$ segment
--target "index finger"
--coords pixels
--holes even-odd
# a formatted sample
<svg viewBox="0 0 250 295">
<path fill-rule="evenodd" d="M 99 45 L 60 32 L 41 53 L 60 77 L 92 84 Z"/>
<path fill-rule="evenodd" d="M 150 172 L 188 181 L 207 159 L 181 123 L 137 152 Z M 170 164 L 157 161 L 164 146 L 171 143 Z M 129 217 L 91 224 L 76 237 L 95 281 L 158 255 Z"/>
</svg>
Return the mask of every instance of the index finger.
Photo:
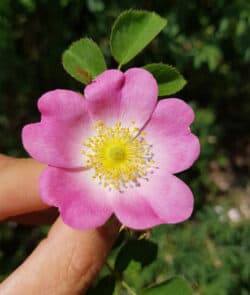
<svg viewBox="0 0 250 295">
<path fill-rule="evenodd" d="M 60 217 L 51 229 L 47 238 L 41 242 L 28 259 L 0 285 L 0 294 L 11 295 L 18 291 L 19 295 L 35 294 L 40 295 L 44 294 L 71 295 L 83 294 L 82 291 L 86 291 L 89 285 L 96 276 L 104 263 L 109 252 L 118 234 L 120 226 L 119 222 L 114 218 L 103 226 L 97 229 L 81 231 L 76 230 L 69 227 L 62 222 Z"/>
<path fill-rule="evenodd" d="M 29 212 L 38 211 L 49 207 L 43 203 L 39 196 L 38 184 L 40 172 L 44 169 L 44 165 L 32 159 L 17 159 L 1 155 L 0 154 L 0 220 L 3 220 L 9 217 Z"/>
</svg>

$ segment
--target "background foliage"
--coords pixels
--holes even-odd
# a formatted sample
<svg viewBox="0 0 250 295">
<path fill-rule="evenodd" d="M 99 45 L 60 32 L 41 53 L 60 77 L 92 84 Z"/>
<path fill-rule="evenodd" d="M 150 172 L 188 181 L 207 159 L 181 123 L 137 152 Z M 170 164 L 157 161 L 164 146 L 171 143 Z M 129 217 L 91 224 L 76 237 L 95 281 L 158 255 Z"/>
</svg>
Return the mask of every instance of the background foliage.
<svg viewBox="0 0 250 295">
<path fill-rule="evenodd" d="M 163 62 L 175 65 L 188 81 L 187 86 L 177 95 L 192 104 L 196 111 L 196 120 L 192 128 L 200 137 L 202 148 L 201 157 L 192 170 L 181 175 L 192 187 L 196 200 L 196 210 L 191 220 L 181 225 L 161 226 L 153 230 L 152 238 L 159 246 L 158 257 L 154 262 L 145 268 L 135 261 L 131 261 L 124 273 L 126 280 L 136 289 L 164 280 L 173 275 L 180 274 L 189 280 L 197 294 L 218 295 L 236 294 L 243 295 L 250 294 L 250 225 L 249 221 L 250 209 L 249 192 L 250 140 L 247 126 L 250 126 L 250 93 L 249 74 L 250 52 L 250 4 L 248 0 L 203 0 L 199 1 L 171 0 L 138 1 L 92 0 L 0 0 L 0 7 L 0 152 L 15 156 L 25 155 L 20 138 L 20 131 L 24 124 L 38 120 L 39 116 L 36 106 L 36 101 L 41 94 L 51 89 L 66 88 L 82 91 L 81 84 L 73 80 L 63 69 L 61 62 L 61 54 L 72 42 L 84 36 L 92 37 L 101 47 L 109 67 L 117 67 L 116 62 L 110 58 L 108 39 L 113 21 L 124 9 L 135 8 L 153 10 L 168 19 L 168 25 L 160 35 L 129 66 L 133 64 L 140 66 L 154 62 Z M 8 223 L 0 226 L 0 280 L 10 273 L 30 252 L 40 238 L 46 234 L 46 227 L 34 228 Z M 115 290 L 116 294 L 126 294 L 120 285 Z M 114 263 L 114 254 L 110 259 L 110 264 Z M 106 268 L 101 275 L 105 276 Z"/>
</svg>

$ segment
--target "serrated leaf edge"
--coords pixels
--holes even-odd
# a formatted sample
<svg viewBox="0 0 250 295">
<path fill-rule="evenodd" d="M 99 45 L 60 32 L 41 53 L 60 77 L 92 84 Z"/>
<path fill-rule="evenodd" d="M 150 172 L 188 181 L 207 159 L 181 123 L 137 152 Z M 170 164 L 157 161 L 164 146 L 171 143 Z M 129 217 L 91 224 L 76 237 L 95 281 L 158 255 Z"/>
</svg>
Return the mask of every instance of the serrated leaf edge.
<svg viewBox="0 0 250 295">
<path fill-rule="evenodd" d="M 152 64 L 148 64 L 142 67 L 143 68 L 149 72 L 153 75 L 147 68 L 147 66 L 155 65 L 159 65 L 168 66 L 170 68 L 175 72 L 180 75 L 183 81 L 183 83 L 180 88 L 176 91 L 168 94 L 163 94 L 161 95 L 159 94 L 160 97 L 166 95 L 171 95 L 175 94 L 181 90 L 186 86 L 187 82 L 187 81 L 184 76 L 180 73 L 178 69 L 172 65 L 164 63 L 150 63 Z M 158 86 L 159 88 L 159 85 Z"/>
<path fill-rule="evenodd" d="M 119 65 L 118 69 L 119 68 L 120 69 L 122 65 L 126 64 L 127 62 L 125 63 L 119 62 L 114 54 L 112 45 L 112 41 L 114 32 L 114 30 L 117 24 L 120 20 L 120 19 L 126 15 L 131 13 L 132 12 L 136 14 L 148 13 L 156 15 L 164 21 L 165 23 L 161 30 L 159 31 L 155 37 L 160 33 L 167 24 L 167 19 L 162 17 L 154 11 L 140 10 L 129 9 L 121 13 L 115 20 L 113 24 L 111 29 L 110 40 L 109 44 L 110 44 L 111 53 L 112 55 Z M 136 55 L 140 53 L 139 51 Z M 128 62 L 131 61 L 130 59 Z M 142 51 L 144 49 L 143 47 Z M 153 39 L 150 41 L 151 42 Z"/>
</svg>

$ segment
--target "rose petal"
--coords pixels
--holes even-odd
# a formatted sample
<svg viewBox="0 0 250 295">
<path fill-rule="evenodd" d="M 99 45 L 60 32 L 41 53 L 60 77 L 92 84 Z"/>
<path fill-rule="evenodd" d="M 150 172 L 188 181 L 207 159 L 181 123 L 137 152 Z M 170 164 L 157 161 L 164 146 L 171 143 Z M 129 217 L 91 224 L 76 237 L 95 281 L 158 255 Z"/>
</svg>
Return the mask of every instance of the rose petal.
<svg viewBox="0 0 250 295">
<path fill-rule="evenodd" d="M 113 209 L 115 214 L 122 224 L 132 229 L 140 230 L 150 228 L 160 224 L 164 223 L 155 213 L 152 209 L 148 202 L 141 193 L 136 190 L 130 189 L 132 190 L 126 191 L 123 193 L 117 193 L 113 200 Z"/>
<path fill-rule="evenodd" d="M 192 109 L 184 102 L 178 99 L 166 99 L 159 102 L 150 120 L 144 130 L 146 134 L 147 141 L 151 144 L 154 155 L 155 165 L 171 173 L 177 173 L 188 169 L 198 158 L 200 151 L 200 146 L 198 138 L 191 133 L 189 126 L 194 117 Z"/>
<path fill-rule="evenodd" d="M 28 153 L 34 158 L 41 162 L 58 167 L 70 168 L 73 167 L 80 167 L 84 165 L 81 153 L 82 146 L 82 142 L 90 133 L 90 125 L 91 123 L 83 96 L 75 92 L 66 90 L 56 90 L 48 92 L 41 97 L 38 102 L 38 106 L 42 116 L 41 122 L 27 125 L 23 128 L 22 135 L 23 144 Z"/>
<path fill-rule="evenodd" d="M 155 138 L 149 143 L 153 143 L 153 149 L 155 165 L 160 168 L 164 169 L 169 172 L 175 174 L 183 171 L 191 167 L 198 157 L 200 153 L 200 146 L 198 138 L 194 135 L 190 133 L 189 135 L 180 136 L 176 137 L 166 137 L 162 136 L 161 138 Z"/>
<path fill-rule="evenodd" d="M 84 94 L 92 117 L 94 121 L 102 120 L 106 124 L 111 125 L 116 122 L 117 122 L 119 115 L 120 102 L 121 90 L 123 86 L 124 80 L 124 75 L 121 71 L 117 70 L 108 70 L 98 76 L 94 81 L 85 88 Z"/>
<path fill-rule="evenodd" d="M 131 121 L 135 121 L 137 126 L 137 127 L 141 128 L 146 122 L 150 117 L 157 103 L 158 89 L 157 83 L 153 76 L 147 71 L 143 69 L 139 68 L 132 68 L 125 72 L 125 82 L 122 91 L 120 109 L 120 121 L 125 125 L 129 125 Z"/>
<path fill-rule="evenodd" d="M 191 107 L 181 99 L 173 98 L 163 99 L 159 101 L 147 125 L 145 130 L 149 136 L 155 136 L 159 137 L 164 136 L 170 136 L 185 135 L 190 133 L 189 125 L 193 122 L 194 118 L 194 113 Z"/>
<path fill-rule="evenodd" d="M 148 201 L 155 212 L 165 223 L 176 223 L 181 222 L 189 218 L 192 213 L 194 201 L 192 192 L 186 184 L 175 176 L 165 173 L 160 172 L 156 175 L 149 181 L 148 185 L 143 186 L 143 190 L 145 197 Z"/>
<path fill-rule="evenodd" d="M 142 127 L 149 118 L 155 108 L 157 100 L 158 89 L 156 81 L 148 71 L 138 68 L 133 68 L 123 73 L 117 70 L 108 70 L 101 74 L 89 85 L 85 89 L 85 95 L 91 115 L 95 121 L 101 120 L 106 124 L 111 125 L 118 121 L 122 122 L 124 126 L 129 125 L 131 121 L 135 121 L 138 128 Z"/>
<path fill-rule="evenodd" d="M 192 212 L 193 208 L 193 196 L 191 191 L 187 185 L 182 181 L 175 176 L 170 174 L 163 170 L 159 169 L 160 170 L 156 170 L 154 174 L 148 176 L 149 181 L 141 180 L 141 186 L 133 190 L 133 194 L 129 195 L 135 196 L 139 199 L 143 200 L 143 204 L 147 203 L 153 210 L 155 214 L 161 222 L 159 223 L 176 223 L 181 222 L 189 218 Z M 138 207 L 137 210 L 141 215 L 145 214 L 144 216 L 145 220 L 147 216 L 147 211 L 144 211 L 144 207 Z M 131 203 L 133 200 L 131 197 Z M 137 205 L 140 205 L 139 201 Z M 141 223 L 142 229 L 143 227 Z"/>
<path fill-rule="evenodd" d="M 107 196 L 107 192 L 101 185 L 97 185 L 91 177 L 91 174 L 89 170 L 69 170 L 51 167 L 47 167 L 41 175 L 40 180 L 40 192 L 42 198 L 47 204 L 58 207 L 64 222 L 75 229 L 89 229 L 98 227 L 105 223 L 111 215 L 112 213 L 109 207 L 109 202 Z"/>
</svg>

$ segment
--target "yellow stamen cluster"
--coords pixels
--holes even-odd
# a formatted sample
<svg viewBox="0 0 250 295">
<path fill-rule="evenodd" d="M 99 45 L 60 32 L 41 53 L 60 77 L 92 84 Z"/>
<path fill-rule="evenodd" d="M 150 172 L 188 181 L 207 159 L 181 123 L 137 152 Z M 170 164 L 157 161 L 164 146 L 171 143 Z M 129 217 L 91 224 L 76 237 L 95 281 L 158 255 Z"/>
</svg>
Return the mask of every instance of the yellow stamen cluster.
<svg viewBox="0 0 250 295">
<path fill-rule="evenodd" d="M 94 173 L 93 178 L 98 180 L 103 186 L 110 189 L 114 188 L 121 191 L 121 189 L 130 186 L 140 185 L 138 180 L 141 178 L 147 179 L 147 175 L 152 172 L 153 159 L 152 146 L 145 141 L 145 132 L 138 133 L 140 129 L 135 127 L 135 123 L 133 120 L 130 127 L 122 127 L 121 122 L 117 122 L 113 127 L 107 127 L 102 121 L 98 121 L 94 127 L 95 135 L 89 138 L 83 143 L 84 147 L 82 154 L 86 157 L 87 167 L 94 169 Z"/>
</svg>

